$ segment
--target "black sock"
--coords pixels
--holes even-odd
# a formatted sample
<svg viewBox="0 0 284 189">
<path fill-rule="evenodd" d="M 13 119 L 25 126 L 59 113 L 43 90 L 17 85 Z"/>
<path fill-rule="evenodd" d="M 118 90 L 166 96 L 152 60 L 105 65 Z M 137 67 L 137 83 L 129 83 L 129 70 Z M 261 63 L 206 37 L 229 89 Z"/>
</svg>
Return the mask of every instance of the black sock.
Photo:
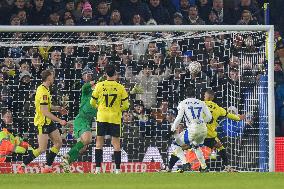
<svg viewBox="0 0 284 189">
<path fill-rule="evenodd" d="M 114 158 L 116 166 L 116 169 L 120 169 L 121 159 L 121 151 L 114 151 Z"/>
<path fill-rule="evenodd" d="M 34 154 L 32 153 L 33 152 L 29 153 L 28 157 L 26 157 L 23 161 L 24 164 L 27 165 L 31 162 L 36 158 Z"/>
<path fill-rule="evenodd" d="M 228 158 L 226 152 L 226 151 L 227 150 L 223 149 L 219 151 L 220 157 L 221 155 L 223 165 L 226 166 L 228 165 Z"/>
<path fill-rule="evenodd" d="M 171 170 L 175 164 L 179 159 L 177 156 L 171 155 L 171 158 L 170 159 L 168 168 Z"/>
<path fill-rule="evenodd" d="M 52 166 L 52 162 L 53 163 L 55 158 L 57 155 L 57 154 L 51 151 L 50 150 L 46 157 L 46 165 L 51 166 Z"/>
<path fill-rule="evenodd" d="M 95 149 L 95 159 L 96 167 L 101 167 L 101 164 L 103 156 L 103 150 L 101 149 Z"/>
</svg>

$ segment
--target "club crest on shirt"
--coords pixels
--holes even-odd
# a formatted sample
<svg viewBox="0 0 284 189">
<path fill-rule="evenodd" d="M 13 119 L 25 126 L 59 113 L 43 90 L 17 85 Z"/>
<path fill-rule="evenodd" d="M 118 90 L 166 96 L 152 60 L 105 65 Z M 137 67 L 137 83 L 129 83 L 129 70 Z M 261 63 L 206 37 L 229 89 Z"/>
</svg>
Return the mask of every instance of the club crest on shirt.
<svg viewBox="0 0 284 189">
<path fill-rule="evenodd" d="M 43 95 L 43 100 L 47 100 L 47 95 Z"/>
</svg>

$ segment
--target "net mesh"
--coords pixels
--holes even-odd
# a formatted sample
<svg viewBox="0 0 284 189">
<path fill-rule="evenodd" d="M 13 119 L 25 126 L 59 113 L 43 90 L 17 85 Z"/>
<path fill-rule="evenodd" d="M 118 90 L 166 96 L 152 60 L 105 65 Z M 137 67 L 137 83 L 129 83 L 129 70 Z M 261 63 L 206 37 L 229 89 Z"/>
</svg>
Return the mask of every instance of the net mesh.
<svg viewBox="0 0 284 189">
<path fill-rule="evenodd" d="M 77 114 L 79 109 L 80 90 L 84 81 L 88 80 L 87 71 L 91 70 L 93 79 L 97 81 L 103 74 L 103 68 L 110 63 L 115 64 L 120 75 L 120 82 L 125 85 L 130 94 L 131 106 L 130 111 L 123 114 L 122 162 L 160 162 L 162 167 L 167 165 L 172 150 L 171 141 L 166 138 L 168 132 L 176 114 L 176 108 L 179 102 L 184 99 L 186 88 L 194 88 L 197 93 L 197 98 L 202 99 L 204 91 L 208 88 L 212 88 L 216 94 L 215 102 L 226 109 L 238 114 L 246 114 L 246 120 L 238 123 L 225 118 L 219 119 L 218 135 L 226 148 L 230 165 L 244 171 L 268 171 L 268 143 L 267 78 L 265 52 L 266 48 L 264 32 L 239 31 L 231 32 L 226 31 L 222 32 L 209 31 L 205 32 L 180 32 L 100 32 L 40 33 L 34 32 L 12 33 L 0 33 L 1 91 L 1 112 L 10 109 L 13 117 L 12 129 L 30 143 L 33 147 L 37 147 L 37 139 L 35 129 L 33 125 L 34 107 L 34 94 L 37 86 L 41 83 L 40 72 L 44 69 L 53 69 L 56 74 L 55 83 L 51 90 L 53 101 L 56 105 L 68 105 L 69 113 L 64 119 L 73 120 Z M 71 129 L 63 132 L 64 145 L 60 153 L 64 155 L 75 142 Z M 94 142 L 80 158 L 79 162 L 94 162 Z M 111 162 L 113 158 L 113 149 L 108 141 L 104 148 L 104 162 Z M 222 166 L 222 160 L 218 155 L 216 160 L 210 159 L 210 169 L 220 171 Z M 19 163 L 26 155 L 12 154 L 6 156 L 6 162 Z M 201 65 L 201 72 L 191 73 L 188 68 L 191 63 L 198 61 Z M 45 153 L 37 158 L 34 162 L 45 163 Z M 10 123 L 2 121 L 2 128 Z M 151 67 L 149 74 L 144 70 Z M 56 158 L 55 162 L 60 162 L 60 158 Z M 142 110 L 138 108 L 138 104 L 142 106 Z"/>
</svg>

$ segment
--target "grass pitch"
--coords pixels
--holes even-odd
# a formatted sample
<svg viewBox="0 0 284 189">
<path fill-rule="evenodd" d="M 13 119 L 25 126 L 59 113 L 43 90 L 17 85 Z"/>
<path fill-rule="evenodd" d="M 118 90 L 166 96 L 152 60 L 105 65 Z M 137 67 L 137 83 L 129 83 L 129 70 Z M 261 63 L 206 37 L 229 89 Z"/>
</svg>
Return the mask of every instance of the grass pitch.
<svg viewBox="0 0 284 189">
<path fill-rule="evenodd" d="M 284 187 L 284 173 L 215 173 L 200 173 L 123 173 L 118 175 L 114 174 L 102 174 L 98 175 L 90 174 L 81 174 L 77 173 L 73 174 L 26 174 L 22 175 L 12 174 L 0 174 L 0 188 L 7 189 L 54 189 L 80 189 L 91 188 L 93 189 L 98 188 L 102 189 L 106 188 L 125 189 L 148 189 L 152 188 L 163 189 L 191 189 L 189 188 L 198 189 L 241 189 L 279 189 Z"/>
</svg>

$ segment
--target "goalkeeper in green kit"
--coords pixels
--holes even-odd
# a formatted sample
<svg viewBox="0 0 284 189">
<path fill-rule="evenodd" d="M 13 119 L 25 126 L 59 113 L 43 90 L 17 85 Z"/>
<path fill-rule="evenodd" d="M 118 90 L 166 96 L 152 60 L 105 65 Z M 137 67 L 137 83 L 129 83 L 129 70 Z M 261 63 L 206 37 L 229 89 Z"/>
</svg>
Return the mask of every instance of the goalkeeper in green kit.
<svg viewBox="0 0 284 189">
<path fill-rule="evenodd" d="M 92 134 L 91 130 L 92 122 L 97 113 L 97 109 L 93 108 L 90 103 L 91 98 L 92 94 L 92 89 L 95 85 L 95 81 L 91 81 L 86 83 L 82 86 L 82 93 L 81 97 L 79 113 L 75 118 L 74 123 L 73 121 L 74 129 L 74 135 L 76 139 L 79 139 L 77 143 L 72 147 L 68 153 L 62 156 L 63 163 L 62 161 L 61 166 L 63 168 L 64 172 L 70 172 L 70 164 L 78 159 L 79 154 L 82 149 L 92 142 Z"/>
</svg>

